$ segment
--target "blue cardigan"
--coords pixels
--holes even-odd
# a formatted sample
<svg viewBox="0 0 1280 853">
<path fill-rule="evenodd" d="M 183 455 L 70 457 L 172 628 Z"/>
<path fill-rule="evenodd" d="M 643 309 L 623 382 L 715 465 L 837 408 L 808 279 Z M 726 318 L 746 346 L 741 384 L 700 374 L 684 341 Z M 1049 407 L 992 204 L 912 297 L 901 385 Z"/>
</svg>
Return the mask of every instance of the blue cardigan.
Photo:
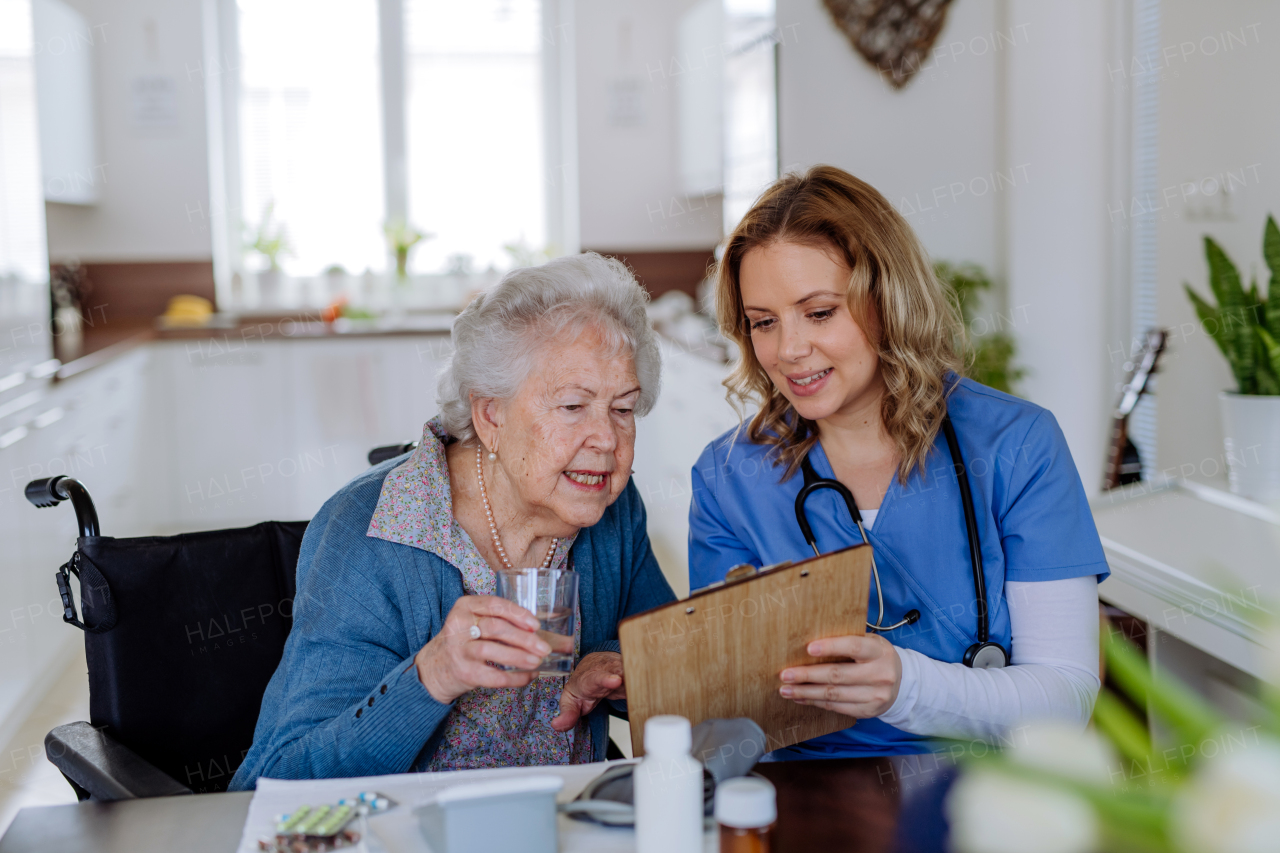
<svg viewBox="0 0 1280 853">
<path fill-rule="evenodd" d="M 456 600 L 465 594 L 459 570 L 431 552 L 365 535 L 387 475 L 404 457 L 381 464 L 352 481 L 326 502 L 307 529 L 299 556 L 292 628 L 281 661 L 265 692 L 252 746 L 231 782 L 230 790 L 253 789 L 258 778 L 327 778 L 388 774 L 425 770 L 438 741 L 437 733 L 453 705 L 437 702 L 419 682 L 413 657 L 440 629 Z M 635 487 L 631 482 L 595 526 L 580 531 L 572 549 L 573 567 L 580 574 L 581 652 L 620 651 L 616 626 L 623 617 L 672 601 L 675 597 L 657 565 L 647 536 L 645 508 Z M 608 739 L 606 703 L 602 703 L 588 716 L 596 761 L 604 759 Z"/>
</svg>

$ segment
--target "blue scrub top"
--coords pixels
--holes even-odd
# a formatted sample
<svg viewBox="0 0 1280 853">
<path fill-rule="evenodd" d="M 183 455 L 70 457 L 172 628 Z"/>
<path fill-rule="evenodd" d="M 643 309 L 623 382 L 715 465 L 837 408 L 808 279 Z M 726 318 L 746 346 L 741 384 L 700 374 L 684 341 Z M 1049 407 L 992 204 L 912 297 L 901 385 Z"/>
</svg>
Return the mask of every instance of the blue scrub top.
<svg viewBox="0 0 1280 853">
<path fill-rule="evenodd" d="M 990 639 L 1010 650 L 1010 620 L 1003 593 L 1005 581 L 1041 581 L 1093 575 L 1104 581 L 1109 571 L 1080 478 L 1059 425 L 1048 410 L 966 379 L 960 379 L 947 401 L 973 492 L 989 601 Z M 961 662 L 966 649 L 977 640 L 977 617 L 962 498 L 944 435 L 940 430 L 922 475 L 917 469 L 903 485 L 895 476 L 867 533 L 875 555 L 885 598 L 884 624 L 893 624 L 914 607 L 923 614 L 917 623 L 884 634 L 892 643 L 942 661 Z M 804 481 L 799 472 L 784 482 L 770 445 L 752 444 L 744 429 L 729 431 L 708 445 L 692 470 L 689 552 L 690 587 L 694 590 L 723 579 L 730 567 L 744 562 L 758 566 L 813 556 L 796 522 L 793 503 Z M 852 757 L 920 753 L 933 747 L 929 738 L 903 731 L 874 718 L 847 729 L 771 753 L 775 759 Z M 831 489 L 812 493 L 805 507 L 820 550 L 825 553 L 862 542 L 843 500 Z M 820 442 L 809 455 L 819 477 L 835 477 Z M 878 607 L 873 582 L 867 616 L 875 622 Z"/>
</svg>

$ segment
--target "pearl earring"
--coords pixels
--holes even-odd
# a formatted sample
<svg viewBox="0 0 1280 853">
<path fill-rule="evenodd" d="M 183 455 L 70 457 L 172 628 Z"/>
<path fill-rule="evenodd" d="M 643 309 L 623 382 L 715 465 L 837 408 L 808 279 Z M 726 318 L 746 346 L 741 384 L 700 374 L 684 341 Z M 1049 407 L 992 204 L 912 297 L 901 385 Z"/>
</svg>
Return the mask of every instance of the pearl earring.
<svg viewBox="0 0 1280 853">
<path fill-rule="evenodd" d="M 488 455 L 488 460 L 492 462 L 496 460 L 497 459 L 497 455 L 493 452 L 489 452 Z"/>
</svg>

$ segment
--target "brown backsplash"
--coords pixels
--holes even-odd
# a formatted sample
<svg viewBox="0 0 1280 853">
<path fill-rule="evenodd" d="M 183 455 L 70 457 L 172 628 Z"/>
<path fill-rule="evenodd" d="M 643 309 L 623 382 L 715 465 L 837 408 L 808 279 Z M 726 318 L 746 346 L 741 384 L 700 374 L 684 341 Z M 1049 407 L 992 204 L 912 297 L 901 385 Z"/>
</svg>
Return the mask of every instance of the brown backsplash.
<svg viewBox="0 0 1280 853">
<path fill-rule="evenodd" d="M 158 317 L 165 312 L 171 297 L 181 294 L 193 294 L 214 301 L 215 289 L 212 261 L 156 261 L 152 262 L 83 262 L 92 289 L 84 306 L 86 318 L 103 318 L 109 323 L 120 320 Z"/>
<path fill-rule="evenodd" d="M 696 288 L 706 275 L 709 267 L 714 261 L 713 249 L 685 251 L 619 251 L 604 249 L 592 249 L 600 254 L 617 258 L 627 264 L 650 293 L 655 298 L 670 290 L 681 290 L 696 298 Z"/>
<path fill-rule="evenodd" d="M 82 264 L 93 288 L 84 306 L 86 317 L 102 318 L 108 321 L 151 319 L 164 313 L 171 297 L 181 294 L 194 294 L 214 301 L 215 291 L 212 261 L 152 261 L 148 262 L 86 262 Z M 624 251 L 596 249 L 599 253 L 620 259 L 630 267 L 653 297 L 657 297 L 670 290 L 680 290 L 696 297 L 696 289 L 714 260 L 712 250 L 650 251 Z"/>
</svg>

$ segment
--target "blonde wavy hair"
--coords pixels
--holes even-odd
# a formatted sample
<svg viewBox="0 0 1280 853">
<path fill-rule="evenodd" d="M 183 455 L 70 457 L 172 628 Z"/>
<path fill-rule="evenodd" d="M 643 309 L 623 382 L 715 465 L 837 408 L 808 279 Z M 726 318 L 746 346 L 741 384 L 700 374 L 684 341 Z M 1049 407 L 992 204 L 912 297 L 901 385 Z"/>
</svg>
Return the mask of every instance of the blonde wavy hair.
<svg viewBox="0 0 1280 853">
<path fill-rule="evenodd" d="M 741 262 L 750 250 L 780 242 L 793 242 L 835 252 L 851 271 L 847 292 L 849 310 L 877 350 L 885 389 L 880 418 L 897 447 L 900 460 L 897 477 L 903 484 L 917 466 L 922 470 L 947 410 L 946 372 L 963 373 L 961 351 L 964 329 L 957 306 L 935 274 L 926 251 L 906 221 L 875 188 L 844 171 L 830 166 L 816 166 L 802 174 L 788 174 L 766 189 L 729 237 L 716 273 L 716 313 L 721 331 L 739 345 L 741 355 L 724 384 L 731 403 L 760 405 L 747 430 L 751 441 L 777 447 L 774 464 L 786 465 L 783 480 L 790 478 L 819 437 L 815 423 L 799 416 L 756 358 L 741 297 L 740 272 Z"/>
</svg>

